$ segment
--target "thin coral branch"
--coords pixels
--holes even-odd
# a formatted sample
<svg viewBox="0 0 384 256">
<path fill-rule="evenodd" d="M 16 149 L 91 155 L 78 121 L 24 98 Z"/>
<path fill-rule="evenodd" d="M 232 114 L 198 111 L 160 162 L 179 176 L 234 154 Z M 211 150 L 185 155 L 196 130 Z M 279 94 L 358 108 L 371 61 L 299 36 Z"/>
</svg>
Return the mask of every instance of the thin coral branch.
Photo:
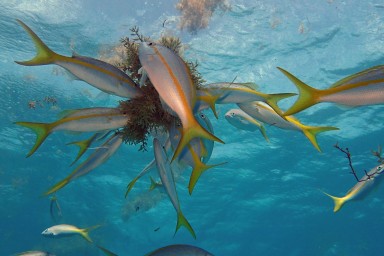
<svg viewBox="0 0 384 256">
<path fill-rule="evenodd" d="M 351 155 L 348 148 L 343 149 L 339 147 L 337 143 L 333 146 L 336 148 L 345 154 L 346 154 L 346 156 L 348 160 L 351 171 L 351 172 L 354 176 L 357 181 L 360 182 L 359 178 L 358 178 L 356 173 L 354 169 L 352 164 Z"/>
<path fill-rule="evenodd" d="M 370 174 L 365 170 L 364 169 L 365 175 L 365 177 L 361 179 L 358 178 L 356 172 L 353 167 L 351 157 L 351 155 L 348 148 L 346 148 L 344 149 L 339 147 L 337 143 L 333 146 L 345 154 L 349 162 L 349 167 L 350 165 L 351 172 L 354 176 L 357 181 L 360 182 L 366 181 L 374 177 L 378 172 L 379 171 L 374 172 Z M 379 158 L 379 162 L 382 163 L 383 163 L 383 159 L 381 156 L 381 148 L 379 145 L 378 151 L 372 151 L 373 155 L 377 156 Z"/>
</svg>

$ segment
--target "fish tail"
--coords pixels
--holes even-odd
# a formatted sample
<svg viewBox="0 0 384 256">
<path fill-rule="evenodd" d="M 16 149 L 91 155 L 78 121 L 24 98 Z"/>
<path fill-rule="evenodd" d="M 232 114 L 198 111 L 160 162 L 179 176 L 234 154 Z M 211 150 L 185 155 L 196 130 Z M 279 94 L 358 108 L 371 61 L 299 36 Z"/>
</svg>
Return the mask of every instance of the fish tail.
<svg viewBox="0 0 384 256">
<path fill-rule="evenodd" d="M 155 182 L 155 181 L 152 177 L 151 175 L 150 178 L 150 182 L 151 182 L 149 190 L 150 191 L 154 190 L 155 188 L 159 186 L 159 184 Z"/>
<path fill-rule="evenodd" d="M 110 256 L 118 256 L 118 255 L 101 246 L 100 245 L 96 245 L 105 255 Z"/>
<path fill-rule="evenodd" d="M 266 103 L 279 115 L 283 117 L 283 113 L 279 107 L 277 103 L 281 100 L 287 98 L 297 95 L 296 93 L 278 93 L 276 94 L 269 94 L 266 99 Z"/>
<path fill-rule="evenodd" d="M 52 128 L 51 124 L 43 123 L 23 122 L 15 122 L 15 124 L 26 127 L 31 129 L 36 133 L 37 137 L 34 145 L 27 155 L 27 157 L 31 156 L 40 146 L 51 132 Z"/>
<path fill-rule="evenodd" d="M 91 243 L 93 242 L 90 237 L 89 234 L 89 232 L 95 229 L 100 227 L 102 225 L 97 225 L 83 229 L 80 230 L 79 234 L 85 239 L 89 242 Z"/>
<path fill-rule="evenodd" d="M 270 142 L 268 137 L 266 133 L 266 130 L 263 124 L 259 122 L 253 118 L 249 119 L 246 119 L 249 121 L 258 127 L 258 128 L 265 139 L 268 143 Z"/>
<path fill-rule="evenodd" d="M 333 201 L 334 203 L 334 207 L 333 212 L 335 212 L 339 211 L 346 202 L 345 198 L 341 197 L 340 199 L 340 197 L 336 197 L 331 195 L 327 193 L 322 191 L 325 195 L 329 196 Z"/>
<path fill-rule="evenodd" d="M 67 185 L 70 181 L 72 176 L 68 176 L 68 177 L 57 183 L 53 186 L 46 192 L 45 191 L 44 196 L 47 196 L 53 193 L 54 193 L 62 188 Z"/>
<path fill-rule="evenodd" d="M 294 104 L 286 111 L 282 114 L 285 116 L 289 116 L 301 111 L 309 107 L 318 103 L 319 102 L 320 90 L 318 90 L 306 84 L 293 75 L 287 71 L 279 67 L 278 68 L 279 70 L 293 82 L 298 89 L 299 90 L 299 94 L 298 98 Z"/>
<path fill-rule="evenodd" d="M 84 141 L 79 141 L 68 143 L 66 144 L 69 145 L 75 145 L 79 147 L 79 151 L 75 159 L 70 165 L 71 166 L 78 161 L 81 156 L 85 153 L 89 146 L 88 140 L 82 140 Z"/>
<path fill-rule="evenodd" d="M 193 121 L 184 125 L 183 123 L 183 128 L 181 132 L 181 138 L 178 144 L 174 154 L 172 158 L 172 162 L 177 158 L 187 144 L 194 138 L 198 137 L 207 139 L 215 141 L 222 143 L 225 143 L 220 139 L 218 138 L 214 135 L 209 132 L 204 128 L 192 117 Z"/>
<path fill-rule="evenodd" d="M 211 168 L 219 166 L 227 163 L 227 162 L 211 165 L 206 165 L 200 161 L 196 164 L 195 162 L 195 165 L 192 171 L 190 178 L 188 188 L 190 196 L 191 195 L 198 180 L 202 174 L 202 173 Z"/>
<path fill-rule="evenodd" d="M 192 227 L 181 211 L 182 210 L 180 210 L 177 215 L 177 223 L 175 233 L 176 234 L 178 230 L 181 226 L 184 226 L 191 234 L 194 238 L 195 239 L 196 239 L 196 235 Z"/>
<path fill-rule="evenodd" d="M 339 128 L 329 126 L 321 127 L 303 126 L 302 127 L 302 131 L 304 134 L 310 141 L 316 149 L 320 152 L 321 152 L 321 150 L 319 146 L 316 138 L 317 134 L 328 131 L 337 130 L 339 130 Z"/>
<path fill-rule="evenodd" d="M 261 125 L 259 128 L 260 131 L 263 136 L 268 143 L 270 142 L 270 141 L 266 133 L 266 129 L 265 129 L 264 125 Z"/>
<path fill-rule="evenodd" d="M 217 101 L 221 96 L 220 93 L 219 95 L 215 95 L 199 96 L 198 99 L 207 103 L 211 109 L 216 118 L 217 119 L 218 119 L 218 115 L 216 109 L 216 105 L 215 105 Z"/>
<path fill-rule="evenodd" d="M 14 61 L 18 64 L 28 66 L 43 65 L 52 64 L 56 59 L 59 55 L 52 51 L 35 33 L 24 23 L 20 20 L 17 19 L 17 21 L 26 31 L 30 36 L 35 45 L 36 51 L 36 55 L 33 59 L 26 61 Z"/>
<path fill-rule="evenodd" d="M 76 162 L 77 162 L 80 157 L 84 154 L 91 144 L 99 135 L 100 134 L 96 133 L 89 138 L 85 140 L 72 142 L 66 144 L 69 145 L 75 145 L 79 147 L 79 151 L 75 159 L 70 165 L 71 166 Z"/>
<path fill-rule="evenodd" d="M 125 194 L 125 198 L 126 198 L 128 194 L 132 189 L 135 184 L 139 178 L 140 177 L 135 177 L 127 186 L 127 190 Z"/>
</svg>

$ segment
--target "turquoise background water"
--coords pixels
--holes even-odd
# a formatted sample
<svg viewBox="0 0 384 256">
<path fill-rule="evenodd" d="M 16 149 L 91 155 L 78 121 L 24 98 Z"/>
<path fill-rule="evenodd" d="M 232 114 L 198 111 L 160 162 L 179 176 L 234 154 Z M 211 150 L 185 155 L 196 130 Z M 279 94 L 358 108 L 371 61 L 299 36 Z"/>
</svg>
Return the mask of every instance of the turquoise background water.
<svg viewBox="0 0 384 256">
<path fill-rule="evenodd" d="M 336 0 L 294 1 L 255 1 L 233 0 L 231 11 L 215 13 L 208 28 L 193 35 L 177 29 L 178 12 L 174 7 L 177 1 L 54 1 L 0 1 L 0 7 L 0 241 L 0 256 L 34 249 L 45 250 L 60 255 L 103 255 L 100 251 L 79 237 L 51 239 L 40 236 L 43 230 L 55 224 L 49 215 L 50 200 L 40 194 L 73 171 L 69 166 L 76 154 L 76 148 L 64 144 L 79 139 L 78 134 L 53 133 L 32 157 L 25 158 L 36 137 L 30 131 L 14 125 L 15 121 L 51 122 L 65 109 L 105 106 L 116 106 L 120 98 L 104 95 L 84 82 L 71 80 L 56 66 L 26 67 L 15 64 L 13 60 L 26 60 L 34 55 L 34 45 L 14 19 L 23 19 L 54 51 L 69 56 L 73 52 L 98 58 L 101 51 L 118 43 L 120 38 L 130 34 L 129 28 L 137 24 L 144 34 L 156 38 L 166 33 L 180 36 L 186 45 L 185 58 L 199 62 L 199 70 L 207 82 L 233 81 L 258 83 L 260 92 L 296 92 L 295 86 L 275 68 L 281 66 L 312 86 L 323 89 L 339 79 L 367 68 L 384 63 L 384 3 L 380 1 L 340 1 Z M 146 152 L 138 152 L 138 147 L 123 145 L 108 162 L 88 175 L 75 181 L 56 194 L 64 215 L 59 222 L 84 227 L 103 224 L 90 234 L 94 241 L 120 255 L 142 255 L 161 246 L 177 243 L 193 244 L 219 255 L 382 255 L 381 237 L 384 224 L 383 188 L 378 189 L 364 201 L 347 204 L 337 215 L 332 212 L 333 204 L 321 191 L 341 197 L 355 184 L 344 155 L 332 146 L 336 143 L 350 149 L 354 166 L 360 177 L 378 163 L 370 151 L 383 144 L 383 106 L 371 106 L 345 109 L 331 104 L 319 104 L 296 115 L 304 124 L 337 126 L 341 131 L 328 132 L 317 136 L 323 153 L 317 152 L 302 133 L 265 126 L 272 143 L 267 143 L 258 132 L 238 131 L 224 119 L 225 111 L 236 106 L 218 106 L 219 120 L 207 111 L 218 137 L 225 141 L 224 145 L 216 144 L 210 163 L 229 162 L 203 174 L 192 196 L 187 195 L 188 169 L 178 181 L 177 188 L 183 212 L 196 231 L 197 241 L 183 228 L 174 236 L 176 212 L 162 190 L 148 191 L 149 179 L 145 177 L 139 181 L 127 199 L 123 198 L 126 185 L 153 157 L 152 147 Z M 29 101 L 43 101 L 46 96 L 55 97 L 57 105 L 46 103 L 33 109 L 28 108 Z M 283 101 L 281 107 L 286 110 L 295 99 Z"/>
</svg>

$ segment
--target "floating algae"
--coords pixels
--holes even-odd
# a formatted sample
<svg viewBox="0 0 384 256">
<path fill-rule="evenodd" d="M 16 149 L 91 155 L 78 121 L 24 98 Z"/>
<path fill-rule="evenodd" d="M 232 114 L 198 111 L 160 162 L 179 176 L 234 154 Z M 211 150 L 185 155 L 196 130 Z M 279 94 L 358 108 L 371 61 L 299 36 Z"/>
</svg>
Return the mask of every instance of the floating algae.
<svg viewBox="0 0 384 256">
<path fill-rule="evenodd" d="M 159 95 L 149 79 L 145 79 L 141 88 L 143 92 L 143 96 L 123 101 L 121 101 L 119 106 L 122 112 L 128 114 L 131 118 L 122 130 L 124 143 L 136 145 L 140 143 L 140 150 L 146 150 L 148 136 L 153 132 L 164 131 L 174 122 L 178 122 L 178 118 L 171 115 L 163 108 Z M 121 42 L 126 49 L 126 59 L 116 65 L 129 74 L 132 79 L 139 84 L 144 75 L 142 71 L 138 53 L 139 45 L 138 41 L 150 41 L 150 39 L 140 34 L 138 27 L 134 27 L 130 29 L 134 38 L 132 39 L 127 37 L 122 39 Z M 163 36 L 156 42 L 172 50 L 180 56 L 183 50 L 183 46 L 179 38 L 171 36 Z M 185 61 L 189 70 L 194 85 L 197 89 L 205 82 L 197 70 L 198 62 L 189 62 Z"/>
</svg>

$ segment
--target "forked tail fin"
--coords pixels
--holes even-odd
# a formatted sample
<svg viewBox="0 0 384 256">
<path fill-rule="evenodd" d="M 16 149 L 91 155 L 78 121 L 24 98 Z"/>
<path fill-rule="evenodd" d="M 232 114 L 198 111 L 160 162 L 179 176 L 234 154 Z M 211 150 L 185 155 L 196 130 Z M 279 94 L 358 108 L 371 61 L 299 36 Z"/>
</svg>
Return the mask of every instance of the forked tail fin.
<svg viewBox="0 0 384 256">
<path fill-rule="evenodd" d="M 26 31 L 30 36 L 35 45 L 36 51 L 36 56 L 32 59 L 28 61 L 15 61 L 17 64 L 29 66 L 42 65 L 52 64 L 59 55 L 52 51 L 35 33 L 24 23 L 20 20 L 17 19 L 17 21 Z"/>
<path fill-rule="evenodd" d="M 333 201 L 334 203 L 334 207 L 333 212 L 335 212 L 339 211 L 346 202 L 345 198 L 336 197 L 331 195 L 327 193 L 322 191 L 325 195 L 329 196 Z"/>
<path fill-rule="evenodd" d="M 72 176 L 71 175 L 61 181 L 57 183 L 53 186 L 46 192 L 45 191 L 44 196 L 47 196 L 51 194 L 56 192 L 65 186 L 70 182 Z"/>
<path fill-rule="evenodd" d="M 85 239 L 89 242 L 91 243 L 93 242 L 89 236 L 89 232 L 95 229 L 100 227 L 102 225 L 96 225 L 94 226 L 83 229 L 82 228 L 79 234 Z"/>
<path fill-rule="evenodd" d="M 175 233 L 176 235 L 176 233 L 181 226 L 183 226 L 188 229 L 188 230 L 194 238 L 195 239 L 196 239 L 196 235 L 192 227 L 183 214 L 180 209 L 180 211 L 177 214 L 177 223 Z"/>
<path fill-rule="evenodd" d="M 34 145 L 27 155 L 27 157 L 31 156 L 40 146 L 51 132 L 52 128 L 51 124 L 43 123 L 23 122 L 15 122 L 15 124 L 26 127 L 33 130 L 36 134 L 37 135 L 36 140 Z"/>
<path fill-rule="evenodd" d="M 268 95 L 266 99 L 266 103 L 280 116 L 284 119 L 284 117 L 283 113 L 280 108 L 279 108 L 277 103 L 281 100 L 287 98 L 297 95 L 296 93 L 279 93 L 275 94 L 268 94 Z"/>
<path fill-rule="evenodd" d="M 318 144 L 316 137 L 318 134 L 323 132 L 335 130 L 339 130 L 339 128 L 335 127 L 328 126 L 322 127 L 304 126 L 304 124 L 301 128 L 304 134 L 310 141 L 316 149 L 320 152 L 322 152 Z"/>
<path fill-rule="evenodd" d="M 293 82 L 299 91 L 299 95 L 297 100 L 296 101 L 288 110 L 284 112 L 284 116 L 289 116 L 301 111 L 309 107 L 318 103 L 319 101 L 320 93 L 321 91 L 311 87 L 303 82 L 287 71 L 279 67 L 278 68 L 279 70 Z"/>
<path fill-rule="evenodd" d="M 186 124 L 181 124 L 183 125 L 181 133 L 181 137 L 171 161 L 172 162 L 177 158 L 187 144 L 194 138 L 198 137 L 207 139 L 215 141 L 222 143 L 225 143 L 220 139 L 218 138 L 214 135 L 209 132 L 199 124 L 193 116 L 192 117 L 191 122 Z"/>
</svg>

